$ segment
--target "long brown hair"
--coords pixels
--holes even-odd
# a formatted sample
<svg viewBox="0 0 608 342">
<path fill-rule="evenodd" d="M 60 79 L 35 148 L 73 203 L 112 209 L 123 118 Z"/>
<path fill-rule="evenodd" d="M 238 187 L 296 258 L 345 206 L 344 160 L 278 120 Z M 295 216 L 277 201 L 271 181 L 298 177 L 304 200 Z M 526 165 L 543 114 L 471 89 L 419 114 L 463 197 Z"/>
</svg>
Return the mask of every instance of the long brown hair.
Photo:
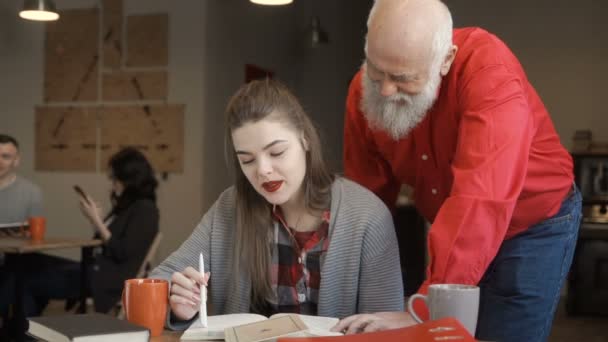
<svg viewBox="0 0 608 342">
<path fill-rule="evenodd" d="M 250 277 L 252 284 L 251 304 L 253 309 L 262 310 L 266 305 L 268 299 L 274 298 L 270 282 L 271 251 L 273 234 L 271 213 L 272 207 L 251 185 L 242 171 L 232 140 L 232 132 L 245 124 L 254 123 L 267 118 L 281 122 L 300 134 L 307 144 L 306 159 L 306 171 L 303 182 L 304 203 L 307 210 L 314 211 L 327 209 L 330 204 L 331 186 L 333 178 L 323 157 L 320 138 L 312 122 L 297 99 L 286 86 L 275 80 L 266 79 L 253 81 L 242 86 L 232 97 L 227 105 L 226 117 L 225 147 L 227 158 L 231 159 L 234 166 L 236 195 L 236 239 L 233 254 L 234 269 L 233 276 L 236 281 L 241 270 Z"/>
</svg>

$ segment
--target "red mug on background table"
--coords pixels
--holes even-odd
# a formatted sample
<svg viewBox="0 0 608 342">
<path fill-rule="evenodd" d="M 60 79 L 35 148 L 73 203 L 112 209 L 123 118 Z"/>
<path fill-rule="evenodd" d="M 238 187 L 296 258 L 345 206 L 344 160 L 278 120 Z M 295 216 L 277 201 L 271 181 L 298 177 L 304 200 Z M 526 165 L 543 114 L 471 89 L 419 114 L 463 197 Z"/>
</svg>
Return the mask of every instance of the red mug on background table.
<svg viewBox="0 0 608 342">
<path fill-rule="evenodd" d="M 46 221 L 44 217 L 29 217 L 28 222 L 30 234 L 31 239 L 35 241 L 40 241 L 44 239 L 45 232 L 46 228 Z"/>
<path fill-rule="evenodd" d="M 161 335 L 163 330 L 166 319 L 168 302 L 168 294 L 169 288 L 168 281 L 159 279 L 129 279 L 125 281 L 122 296 L 122 302 L 126 318 L 129 322 L 149 328 L 152 337 Z"/>
</svg>

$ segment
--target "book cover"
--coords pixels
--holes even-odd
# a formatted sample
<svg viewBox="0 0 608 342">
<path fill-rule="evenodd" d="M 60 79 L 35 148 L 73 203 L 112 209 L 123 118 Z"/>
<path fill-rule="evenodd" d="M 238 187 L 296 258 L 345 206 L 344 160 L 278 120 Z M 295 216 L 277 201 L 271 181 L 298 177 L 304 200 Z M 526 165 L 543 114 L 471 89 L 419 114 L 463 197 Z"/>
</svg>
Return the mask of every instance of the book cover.
<svg viewBox="0 0 608 342">
<path fill-rule="evenodd" d="M 476 341 L 464 327 L 455 318 L 445 318 L 437 320 L 429 321 L 408 327 L 399 329 L 389 330 L 351 335 L 338 336 L 294 338 L 289 337 L 283 338 L 279 338 L 276 342 L 365 342 L 372 341 L 393 342 L 414 341 L 418 342 L 445 341 L 472 342 Z"/>
<path fill-rule="evenodd" d="M 131 341 L 135 342 L 140 341 L 148 341 L 149 337 L 149 329 L 136 325 L 124 320 L 120 320 L 112 316 L 100 314 L 82 314 L 80 315 L 68 315 L 54 316 L 34 317 L 28 318 L 29 322 L 28 334 L 41 339 L 49 341 L 94 341 L 109 340 L 113 342 Z"/>
</svg>

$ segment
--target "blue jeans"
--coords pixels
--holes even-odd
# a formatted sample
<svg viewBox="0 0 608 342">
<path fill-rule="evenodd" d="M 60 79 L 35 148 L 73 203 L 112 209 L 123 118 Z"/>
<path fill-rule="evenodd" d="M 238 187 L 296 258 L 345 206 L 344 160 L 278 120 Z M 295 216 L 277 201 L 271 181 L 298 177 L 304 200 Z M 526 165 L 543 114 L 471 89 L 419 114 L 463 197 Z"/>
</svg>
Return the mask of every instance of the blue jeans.
<svg viewBox="0 0 608 342">
<path fill-rule="evenodd" d="M 560 296 L 561 289 L 571 265 L 581 220 L 581 195 L 576 186 L 563 202 L 559 211 L 556 215 L 533 226 L 512 238 L 503 242 L 497 254 L 480 282 L 480 305 L 476 335 L 477 339 L 504 342 L 529 342 L 546 341 L 550 332 L 554 315 Z"/>
</svg>

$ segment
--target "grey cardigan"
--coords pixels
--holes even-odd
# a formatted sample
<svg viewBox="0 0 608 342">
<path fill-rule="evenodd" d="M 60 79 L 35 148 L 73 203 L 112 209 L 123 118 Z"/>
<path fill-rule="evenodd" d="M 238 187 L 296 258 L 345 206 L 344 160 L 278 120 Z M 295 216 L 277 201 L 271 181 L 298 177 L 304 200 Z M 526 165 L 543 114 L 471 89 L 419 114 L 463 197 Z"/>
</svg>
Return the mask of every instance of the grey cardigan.
<svg viewBox="0 0 608 342">
<path fill-rule="evenodd" d="M 403 289 L 397 241 L 391 215 L 385 205 L 372 193 L 354 182 L 338 177 L 332 186 L 331 209 L 329 232 L 330 243 L 321 267 L 321 277 L 317 315 L 341 318 L 358 313 L 385 311 L 403 311 Z M 250 312 L 250 279 L 243 274 L 235 284 L 230 281 L 232 255 L 235 221 L 235 190 L 231 186 L 221 194 L 219 198 L 204 216 L 189 238 L 151 273 L 150 277 L 170 280 L 172 274 L 189 266 L 198 269 L 199 252 L 204 253 L 205 269 L 211 271 L 209 299 L 211 315 Z M 177 322 L 168 320 L 168 327 L 175 329 L 185 329 L 190 322 Z"/>
</svg>

